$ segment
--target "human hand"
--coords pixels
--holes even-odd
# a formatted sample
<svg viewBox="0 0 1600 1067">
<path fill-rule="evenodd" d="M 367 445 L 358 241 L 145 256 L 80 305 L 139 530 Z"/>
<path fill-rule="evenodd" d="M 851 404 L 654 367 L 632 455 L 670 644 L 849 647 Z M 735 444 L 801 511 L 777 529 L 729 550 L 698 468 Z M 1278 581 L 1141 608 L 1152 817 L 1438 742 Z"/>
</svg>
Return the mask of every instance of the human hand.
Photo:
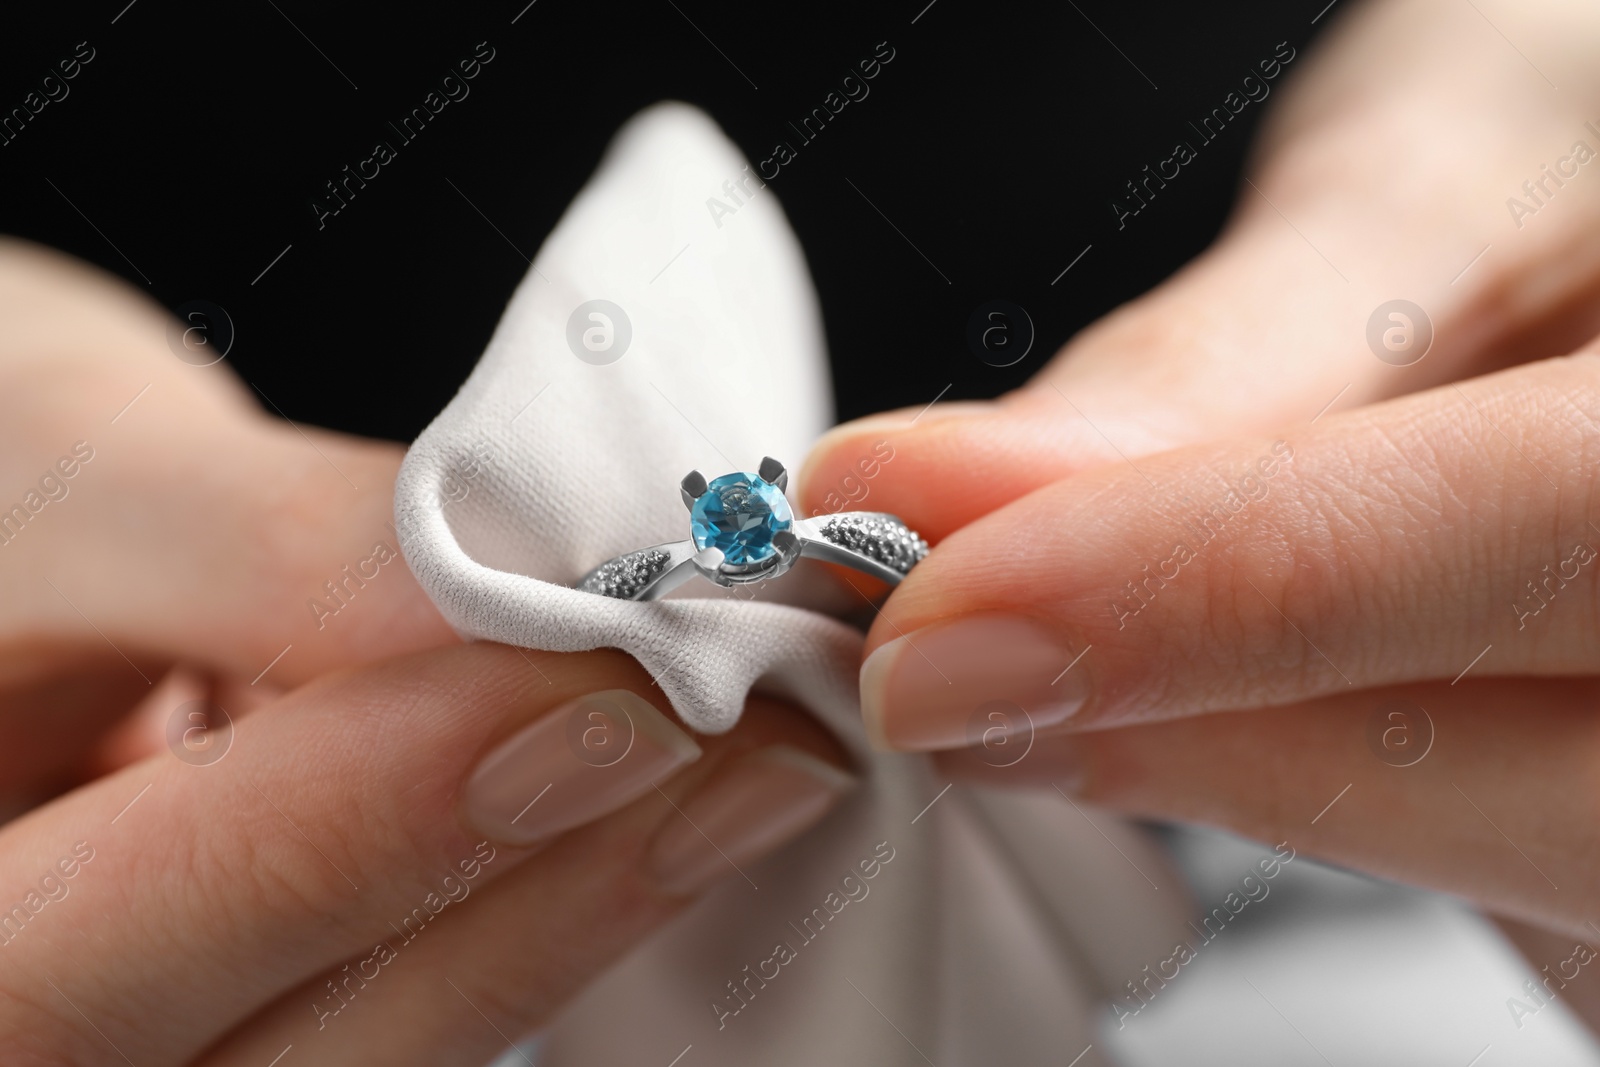
<svg viewBox="0 0 1600 1067">
<path fill-rule="evenodd" d="M 1556 94 L 1471 6 L 1458 10 L 1404 0 L 1367 6 L 1330 30 L 1318 50 L 1281 65 L 1245 188 L 1227 228 L 1212 247 L 1160 286 L 1085 329 L 1024 388 L 993 403 L 955 402 L 883 414 L 838 427 L 817 444 L 801 478 L 807 513 L 863 506 L 897 513 L 935 540 L 1034 490 L 1088 468 L 1228 434 L 1258 433 L 1536 358 L 1567 354 L 1599 330 L 1600 184 L 1590 163 L 1574 163 L 1573 143 L 1582 139 L 1600 159 L 1600 134 L 1586 127 L 1585 103 L 1600 104 L 1600 75 L 1586 57 L 1600 41 L 1600 19 L 1590 7 L 1565 1 L 1481 6 L 1566 87 Z M 1375 309 L 1397 297 L 1419 303 L 1431 321 L 1431 349 L 1376 357 L 1366 338 Z M 1508 211 L 1508 192 L 1532 203 L 1520 185 L 1531 177 L 1555 192 L 1532 217 Z M 1164 200 L 1184 195 L 1178 178 L 1125 226 L 1158 226 Z M 1563 162 L 1580 176 L 1557 189 L 1540 166 Z"/>
<path fill-rule="evenodd" d="M 0 944 L 11 963 L 0 983 L 0 1061 L 13 1062 L 268 1063 L 293 1042 L 297 1062 L 479 1062 L 540 1023 L 594 975 L 714 880 L 757 859 L 821 818 L 850 784 L 839 747 L 805 715 L 756 698 L 736 731 L 698 744 L 637 693 L 659 695 L 636 662 L 613 652 L 558 656 L 487 646 L 439 651 L 340 674 L 339 669 L 457 641 L 398 557 L 389 518 L 401 447 L 290 425 L 262 414 L 224 365 L 194 367 L 170 349 L 170 320 L 126 287 L 49 251 L 10 241 L 0 252 L 0 471 L 18 506 L 0 515 L 0 565 L 9 576 L 0 612 L 0 783 L 13 812 L 62 795 L 0 828 Z M 534 718 L 543 724 L 506 755 L 492 749 Z"/>
<path fill-rule="evenodd" d="M 160 753 L 77 789 L 0 829 L 0 1061 L 21 1066 L 65 1063 L 267 1064 L 293 1045 L 293 1063 L 481 1064 L 548 1019 L 566 998 L 715 880 L 734 875 L 820 819 L 851 785 L 838 744 L 807 715 L 757 697 L 726 736 L 692 739 L 677 726 L 643 668 L 617 652 L 551 654 L 478 644 L 423 653 L 329 676 L 287 695 L 238 722 L 226 758 L 198 767 Z"/>
<path fill-rule="evenodd" d="M 1218 246 L 1166 285 L 1084 333 L 1030 387 L 1000 403 L 869 419 L 830 434 L 801 479 L 813 507 L 882 439 L 892 454 L 856 505 L 894 512 L 941 543 L 889 600 L 869 639 L 862 698 L 869 729 L 893 748 L 951 750 L 998 738 L 1013 749 L 967 748 L 941 758 L 953 775 L 1061 786 L 1121 810 L 1218 824 L 1382 874 L 1444 889 L 1543 926 L 1576 932 L 1597 887 L 1583 793 L 1593 662 L 1585 543 L 1600 546 L 1578 499 L 1589 486 L 1581 465 L 1597 408 L 1592 354 L 1437 387 L 1487 369 L 1564 353 L 1595 332 L 1600 183 L 1567 183 L 1519 231 L 1509 218 L 1504 195 L 1577 139 L 1600 146 L 1570 101 L 1600 98 L 1592 77 L 1562 77 L 1565 96 L 1492 54 L 1505 40 L 1416 5 L 1383 5 L 1351 22 L 1286 98 L 1243 206 Z M 1376 357 L 1364 339 L 1371 310 L 1395 295 L 1421 302 L 1433 315 L 1434 343 L 1423 361 L 1401 368 Z M 1423 763 L 1401 771 L 1366 731 L 1396 700 L 1432 715 L 1439 736 Z M 1547 4 L 1523 46 L 1564 76 L 1572 43 L 1597 40 L 1594 17 Z M 1025 760 L 1011 762 L 1024 709 L 1040 732 Z M 1350 412 L 1352 404 L 1437 388 Z M 1429 129 L 1454 129 L 1447 143 L 1422 138 Z M 1543 674 L 1543 683 L 1478 679 Z"/>
<path fill-rule="evenodd" d="M 391 527 L 393 481 L 403 450 L 398 445 L 294 426 L 263 413 L 224 363 L 201 367 L 180 360 L 168 343 L 172 318 L 130 288 L 76 261 L 33 245 L 0 242 L 0 567 L 7 595 L 0 599 L 0 797 L 15 811 L 105 767 L 162 749 L 163 720 L 109 738 L 111 727 L 175 665 L 231 715 L 330 669 L 457 641 L 400 560 Z"/>
<path fill-rule="evenodd" d="M 948 772 L 993 783 L 1055 785 L 1120 811 L 1215 824 L 1361 869 L 1461 895 L 1498 912 L 1577 934 L 1600 893 L 1588 787 L 1600 742 L 1592 710 L 1600 693 L 1595 573 L 1600 537 L 1588 504 L 1596 490 L 1594 420 L 1600 420 L 1600 349 L 1410 396 L 1289 430 L 1277 441 L 1242 436 L 1086 472 L 1031 494 L 945 539 L 885 605 L 862 675 L 864 715 L 882 743 L 901 749 L 958 749 L 942 759 Z"/>
</svg>

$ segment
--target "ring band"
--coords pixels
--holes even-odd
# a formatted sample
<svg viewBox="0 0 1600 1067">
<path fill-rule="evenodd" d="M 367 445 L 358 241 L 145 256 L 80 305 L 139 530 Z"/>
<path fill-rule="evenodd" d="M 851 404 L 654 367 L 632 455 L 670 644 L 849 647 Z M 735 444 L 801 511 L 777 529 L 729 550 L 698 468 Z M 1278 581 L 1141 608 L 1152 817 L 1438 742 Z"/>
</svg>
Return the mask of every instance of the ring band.
<svg viewBox="0 0 1600 1067">
<path fill-rule="evenodd" d="M 709 481 L 698 471 L 692 471 L 680 482 L 681 495 L 691 514 L 691 538 L 643 548 L 608 560 L 589 572 L 577 585 L 578 590 L 613 598 L 640 601 L 657 600 L 698 575 L 723 587 L 767 581 L 788 571 L 802 557 L 843 565 L 895 586 L 928 552 L 929 544 L 894 515 L 872 512 L 849 512 L 796 520 L 784 495 L 788 474 L 781 463 L 766 456 L 757 473 L 737 472 Z"/>
</svg>

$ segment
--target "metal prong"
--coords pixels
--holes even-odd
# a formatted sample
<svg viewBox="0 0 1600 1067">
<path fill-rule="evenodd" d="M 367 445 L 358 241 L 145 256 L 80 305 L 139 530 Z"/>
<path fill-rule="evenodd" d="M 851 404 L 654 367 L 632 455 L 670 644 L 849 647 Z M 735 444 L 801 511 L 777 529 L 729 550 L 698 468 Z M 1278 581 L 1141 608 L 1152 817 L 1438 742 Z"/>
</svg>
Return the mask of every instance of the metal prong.
<svg viewBox="0 0 1600 1067">
<path fill-rule="evenodd" d="M 770 456 L 763 458 L 758 470 L 759 476 L 770 484 L 775 485 L 781 492 L 786 490 L 788 478 L 788 474 L 783 464 Z"/>
<path fill-rule="evenodd" d="M 773 536 L 773 544 L 782 563 L 786 566 L 792 564 L 800 555 L 802 546 L 798 538 L 792 531 L 785 530 Z"/>
<path fill-rule="evenodd" d="M 708 482 L 704 475 L 698 470 L 693 470 L 682 479 L 680 485 L 682 497 L 685 506 L 692 509 L 697 499 L 708 491 Z"/>
<path fill-rule="evenodd" d="M 696 567 L 708 576 L 719 571 L 725 560 L 725 555 L 721 549 L 714 546 L 708 546 L 697 553 L 693 558 Z"/>
</svg>

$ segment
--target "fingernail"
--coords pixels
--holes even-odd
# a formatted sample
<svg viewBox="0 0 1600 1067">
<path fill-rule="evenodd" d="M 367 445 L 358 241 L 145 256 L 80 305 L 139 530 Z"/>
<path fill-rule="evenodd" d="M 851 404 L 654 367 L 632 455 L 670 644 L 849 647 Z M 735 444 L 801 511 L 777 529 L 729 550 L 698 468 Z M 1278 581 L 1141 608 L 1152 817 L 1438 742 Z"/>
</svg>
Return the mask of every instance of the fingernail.
<svg viewBox="0 0 1600 1067">
<path fill-rule="evenodd" d="M 820 820 L 856 783 L 856 778 L 842 769 L 790 746 L 777 745 L 738 757 L 706 783 L 664 823 L 650 847 L 648 865 L 654 879 L 667 894 L 692 894 L 769 854 Z"/>
<path fill-rule="evenodd" d="M 1017 616 L 975 615 L 921 629 L 881 646 L 864 661 L 860 676 L 862 714 L 869 739 L 879 749 L 922 751 L 984 744 L 998 721 L 1010 732 L 1033 731 L 1061 723 L 1078 712 L 1090 696 L 1089 671 L 1041 625 Z"/>
<path fill-rule="evenodd" d="M 615 811 L 651 789 L 654 783 L 701 757 L 701 748 L 648 701 L 628 690 L 611 690 L 585 696 L 554 709 L 505 740 L 480 762 L 465 784 L 463 804 L 467 821 L 489 839 L 512 845 L 525 845 L 557 834 Z"/>
</svg>

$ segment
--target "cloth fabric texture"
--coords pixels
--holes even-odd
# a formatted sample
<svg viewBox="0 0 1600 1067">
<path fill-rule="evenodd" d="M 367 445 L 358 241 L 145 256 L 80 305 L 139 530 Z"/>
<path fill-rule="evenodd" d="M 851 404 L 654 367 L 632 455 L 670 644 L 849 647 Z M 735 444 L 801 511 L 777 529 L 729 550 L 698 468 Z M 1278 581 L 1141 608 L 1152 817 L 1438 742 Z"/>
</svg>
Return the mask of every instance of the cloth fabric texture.
<svg viewBox="0 0 1600 1067">
<path fill-rule="evenodd" d="M 630 120 L 537 255 L 469 380 L 409 450 L 396 485 L 396 525 L 404 556 L 424 588 L 462 635 L 557 652 L 620 647 L 651 673 L 687 727 L 710 734 L 731 729 L 752 686 L 806 707 L 840 738 L 864 772 L 864 786 L 798 843 L 722 885 L 583 993 L 546 1034 L 543 1061 L 552 1064 L 667 1063 L 692 1044 L 686 1065 L 1066 1063 L 1091 1043 L 1106 1016 L 1096 1003 L 1169 952 L 1184 918 L 1180 880 L 1141 832 L 1059 798 L 949 790 L 924 757 L 873 753 L 862 735 L 856 687 L 862 632 L 816 608 L 849 607 L 851 595 L 800 569 L 755 591 L 719 589 L 699 579 L 661 603 L 615 601 L 571 588 L 590 568 L 622 552 L 688 536 L 677 483 L 686 472 L 752 470 L 768 454 L 795 468 L 831 419 L 824 331 L 804 258 L 777 201 L 708 117 L 684 104 L 661 104 Z M 627 345 L 611 363 L 625 329 L 612 313 L 612 351 L 592 354 L 580 344 L 592 300 L 609 300 L 626 318 Z M 840 878 L 886 850 L 894 858 L 843 907 Z M 793 958 L 770 964 L 781 942 Z M 735 211 L 708 210 L 710 197 Z M 1080 1067 L 1102 1061 L 1091 1048 Z"/>
</svg>

